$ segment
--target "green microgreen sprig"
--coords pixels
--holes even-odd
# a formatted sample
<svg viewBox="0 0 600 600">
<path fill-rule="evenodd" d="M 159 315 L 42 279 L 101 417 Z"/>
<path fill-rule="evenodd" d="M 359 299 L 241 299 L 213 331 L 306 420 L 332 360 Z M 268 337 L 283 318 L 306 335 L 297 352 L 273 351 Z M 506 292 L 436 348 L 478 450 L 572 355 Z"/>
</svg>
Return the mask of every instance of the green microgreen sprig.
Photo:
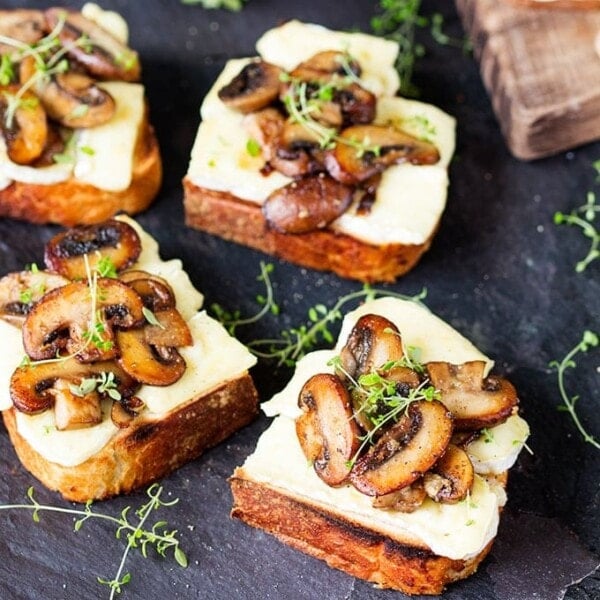
<svg viewBox="0 0 600 600">
<path fill-rule="evenodd" d="M 121 400 L 122 396 L 118 389 L 117 383 L 113 372 L 108 372 L 102 371 L 96 376 L 82 379 L 79 385 L 71 384 L 69 386 L 71 393 L 79 397 L 83 397 L 95 391 L 106 395 L 110 398 L 117 401 Z"/>
<path fill-rule="evenodd" d="M 558 387 L 563 404 L 559 406 L 559 410 L 568 412 L 576 427 L 582 436 L 584 441 L 590 444 L 600 450 L 600 442 L 593 436 L 589 434 L 581 422 L 576 410 L 576 405 L 579 399 L 578 395 L 571 396 L 567 391 L 565 381 L 565 374 L 568 369 L 572 369 L 576 367 L 575 356 L 580 353 L 585 353 L 591 349 L 597 347 L 600 342 L 599 336 L 592 331 L 586 330 L 583 334 L 582 338 L 565 356 L 561 361 L 553 361 L 549 363 L 550 367 L 556 370 L 558 378 Z"/>
<path fill-rule="evenodd" d="M 126 507 L 118 517 L 96 512 L 92 509 L 92 501 L 88 501 L 82 509 L 70 508 L 40 504 L 34 497 L 34 490 L 31 486 L 27 492 L 28 504 L 0 505 L 0 510 L 30 510 L 35 523 L 40 523 L 40 512 L 51 512 L 71 515 L 77 518 L 74 523 L 74 532 L 79 531 L 87 520 L 94 519 L 105 521 L 117 527 L 115 537 L 120 540 L 123 536 L 127 541 L 115 576 L 109 579 L 98 577 L 97 582 L 110 587 L 110 600 L 122 591 L 122 586 L 130 581 L 132 577 L 130 573 L 124 573 L 127 557 L 132 549 L 139 549 L 143 556 L 147 558 L 149 548 L 153 547 L 158 555 L 164 558 L 171 552 L 177 563 L 182 567 L 187 567 L 188 559 L 177 538 L 177 530 L 167 530 L 167 522 L 163 520 L 155 522 L 151 527 L 146 524 L 153 512 L 161 508 L 174 506 L 180 500 L 162 501 L 163 487 L 155 483 L 145 491 L 150 499 L 134 511 L 135 521 L 131 518 L 131 506 Z"/>
<path fill-rule="evenodd" d="M 575 265 L 576 272 L 580 273 L 584 271 L 592 262 L 600 257 L 600 230 L 593 223 L 598 213 L 600 213 L 600 204 L 596 204 L 596 197 L 594 192 L 589 191 L 587 194 L 587 200 L 585 204 L 573 210 L 568 214 L 560 212 L 556 212 L 554 216 L 554 223 L 557 225 L 565 224 L 575 226 L 580 228 L 584 236 L 590 239 L 590 246 L 587 255 Z"/>
<path fill-rule="evenodd" d="M 472 47 L 471 43 L 467 38 L 461 39 L 452 37 L 443 32 L 444 17 L 439 13 L 434 13 L 430 18 L 420 14 L 422 0 L 380 0 L 379 5 L 380 12 L 371 19 L 371 28 L 375 34 L 397 41 L 399 50 L 396 67 L 400 77 L 400 90 L 403 95 L 414 97 L 419 96 L 419 90 L 412 81 L 416 61 L 426 53 L 423 44 L 417 43 L 415 33 L 418 28 L 429 28 L 429 33 L 437 44 L 461 48 L 465 52 L 470 51 Z"/>
<path fill-rule="evenodd" d="M 426 378 L 415 388 L 399 386 L 397 381 L 385 376 L 396 367 L 414 363 L 415 361 L 406 355 L 401 361 L 389 361 L 378 370 L 360 375 L 357 379 L 353 378 L 343 367 L 340 357 L 335 357 L 327 363 L 342 372 L 350 383 L 351 395 L 359 400 L 359 409 L 355 413 L 362 413 L 374 427 L 359 437 L 361 444 L 353 457 L 348 463 L 348 468 L 352 467 L 365 448 L 373 444 L 382 429 L 398 421 L 400 417 L 404 415 L 413 402 L 439 400 L 441 396 L 440 392 L 432 386 L 430 380 Z M 425 369 L 420 364 L 421 370 Z"/>
</svg>

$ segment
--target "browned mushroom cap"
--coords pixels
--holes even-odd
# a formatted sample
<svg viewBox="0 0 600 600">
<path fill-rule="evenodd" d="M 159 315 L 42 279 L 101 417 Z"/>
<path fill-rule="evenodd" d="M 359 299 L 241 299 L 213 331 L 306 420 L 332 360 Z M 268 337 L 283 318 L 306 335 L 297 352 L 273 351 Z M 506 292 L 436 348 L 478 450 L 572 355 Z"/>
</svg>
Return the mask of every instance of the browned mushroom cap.
<svg viewBox="0 0 600 600">
<path fill-rule="evenodd" d="M 185 361 L 176 348 L 179 346 L 188 345 L 191 340 L 189 329 L 181 329 L 175 324 L 167 320 L 168 316 L 173 314 L 168 311 L 157 313 L 157 317 L 165 330 L 164 336 L 168 336 L 169 345 L 152 345 L 147 338 L 147 328 L 154 327 L 149 324 L 141 328 L 117 332 L 117 342 L 120 352 L 119 363 L 126 372 L 137 380 L 148 385 L 163 386 L 171 385 L 181 378 L 185 371 L 186 365 Z"/>
<path fill-rule="evenodd" d="M 344 482 L 350 471 L 350 462 L 359 448 L 359 429 L 353 419 L 348 392 L 337 376 L 330 374 L 317 374 L 307 381 L 300 392 L 298 404 L 304 413 L 296 420 L 296 431 L 300 445 L 307 459 L 312 462 L 317 475 L 329 485 L 335 486 Z"/>
<path fill-rule="evenodd" d="M 142 270 L 133 269 L 125 271 L 119 275 L 119 279 L 134 289 L 142 299 L 144 306 L 154 312 L 170 309 L 175 307 L 176 301 L 173 290 L 169 284 L 164 278 L 154 275 Z"/>
<path fill-rule="evenodd" d="M 360 64 L 346 53 L 332 50 L 326 50 L 315 54 L 295 67 L 289 74 L 292 79 L 309 82 L 328 83 L 334 76 L 340 78 L 346 76 L 358 77 L 361 73 Z"/>
<path fill-rule="evenodd" d="M 101 361 L 90 364 L 83 364 L 76 360 L 67 359 L 38 363 L 34 362 L 17 368 L 11 377 L 10 386 L 10 396 L 16 409 L 27 414 L 34 414 L 45 411 L 53 406 L 55 397 L 54 385 L 59 381 L 69 382 L 77 386 L 85 379 L 98 377 L 112 372 L 116 389 L 123 399 L 134 394 L 139 387 L 138 383 L 130 377 L 113 361 Z"/>
<path fill-rule="evenodd" d="M 68 284 L 69 280 L 59 275 L 45 271 L 31 271 L 12 272 L 0 279 L 0 318 L 5 320 L 17 326 L 22 326 L 26 316 L 30 311 L 33 305 L 48 291 Z"/>
<path fill-rule="evenodd" d="M 355 183 L 363 181 L 384 170 L 394 164 L 408 162 L 412 164 L 428 165 L 438 163 L 440 156 L 438 150 L 433 144 L 416 138 L 393 127 L 376 125 L 356 125 L 344 129 L 339 135 L 335 149 L 327 157 L 326 166 L 333 177 L 345 183 Z"/>
<path fill-rule="evenodd" d="M 322 174 L 316 176 L 300 179 L 274 191 L 267 199 L 262 207 L 263 213 L 269 227 L 283 233 L 297 234 L 304 233 L 324 228 L 346 211 L 352 200 L 352 189 L 345 185 L 340 183 Z"/>
<path fill-rule="evenodd" d="M 141 413 L 145 406 L 144 402 L 138 396 L 132 396 L 127 398 L 123 398 L 118 401 L 114 401 L 111 408 L 111 418 L 115 426 L 121 429 L 128 427 L 137 416 Z"/>
<path fill-rule="evenodd" d="M 447 448 L 445 453 L 424 477 L 424 488 L 428 496 L 437 502 L 456 503 L 464 499 L 472 488 L 474 477 L 474 469 L 467 453 L 462 449 L 451 443 Z"/>
<path fill-rule="evenodd" d="M 33 45 L 43 37 L 45 33 L 46 22 L 42 11 L 25 9 L 19 9 L 15 10 L 0 10 L 0 35 L 28 45 Z M 12 45 L 0 43 L 0 54 L 11 54 L 15 53 L 16 48 Z"/>
<path fill-rule="evenodd" d="M 363 374 L 377 371 L 391 361 L 399 361 L 405 356 L 400 333 L 395 324 L 383 316 L 369 313 L 360 317 L 352 329 L 345 344 L 340 353 L 341 360 L 344 371 L 355 380 Z"/>
<path fill-rule="evenodd" d="M 384 495 L 375 497 L 372 503 L 375 508 L 388 509 L 406 513 L 411 513 L 418 509 L 427 497 L 423 483 L 423 479 L 419 479 L 412 484 L 394 492 Z"/>
<path fill-rule="evenodd" d="M 84 74 L 74 71 L 69 71 L 44 78 L 38 78 L 33 87 L 43 106 L 48 116 L 66 127 L 75 128 L 86 128 L 98 126 L 110 120 L 114 114 L 116 106 L 114 100 L 110 94 L 96 85 L 94 80 Z M 32 77 L 36 77 L 36 66 L 34 58 L 30 56 L 22 60 L 19 71 L 21 85 L 26 85 Z"/>
<path fill-rule="evenodd" d="M 65 352 L 69 354 L 75 354 L 79 361 L 88 362 L 112 358 L 117 355 L 117 349 L 114 344 L 114 329 L 136 327 L 144 322 L 142 299 L 127 285 L 115 279 L 99 278 L 95 288 L 88 287 L 87 282 L 74 282 L 48 292 L 32 309 L 28 315 L 23 326 L 23 344 L 28 355 L 35 360 L 51 359 Z"/>
<path fill-rule="evenodd" d="M 108 258 L 117 271 L 122 271 L 134 263 L 140 255 L 141 249 L 141 241 L 135 229 L 126 223 L 115 219 L 111 219 L 102 223 L 91 225 L 74 227 L 56 235 L 46 244 L 44 256 L 45 263 L 48 268 L 74 280 L 87 278 L 85 255 L 90 269 L 94 270 L 103 257 Z"/>
<path fill-rule="evenodd" d="M 243 113 L 250 113 L 266 107 L 278 97 L 281 83 L 280 78 L 282 71 L 279 67 L 262 60 L 257 60 L 249 63 L 226 85 L 218 91 L 218 98 L 229 107 Z"/>
<path fill-rule="evenodd" d="M 433 466 L 444 452 L 452 436 L 452 416 L 442 403 L 435 401 L 413 401 L 398 422 L 385 432 L 367 454 L 358 459 L 351 471 L 350 480 L 359 491 L 370 496 L 378 496 L 385 495 L 412 484 Z"/>
<path fill-rule="evenodd" d="M 511 415 L 518 402 L 516 390 L 508 380 L 497 377 L 491 377 L 483 378 L 485 366 L 485 361 L 471 361 L 458 365 L 454 365 L 444 362 L 433 362 L 427 363 L 426 368 L 433 386 L 441 392 L 441 400 L 454 415 L 456 430 L 473 430 L 492 426 L 502 422 Z"/>
<path fill-rule="evenodd" d="M 63 46 L 68 50 L 68 54 L 79 62 L 95 77 L 106 80 L 139 81 L 141 72 L 140 63 L 137 53 L 114 37 L 110 32 L 83 16 L 80 12 L 68 11 L 62 8 L 51 8 L 45 11 L 45 16 L 50 30 L 58 27 L 58 36 Z M 64 20 L 62 28 L 59 24 Z"/>
<path fill-rule="evenodd" d="M 22 92 L 19 85 L 14 84 L 0 87 L 0 130 L 7 146 L 7 154 L 12 161 L 18 164 L 30 164 L 42 154 L 47 140 L 48 130 L 45 112 L 36 96 L 30 91 Z M 16 108 L 13 113 L 10 104 L 15 104 Z"/>
</svg>

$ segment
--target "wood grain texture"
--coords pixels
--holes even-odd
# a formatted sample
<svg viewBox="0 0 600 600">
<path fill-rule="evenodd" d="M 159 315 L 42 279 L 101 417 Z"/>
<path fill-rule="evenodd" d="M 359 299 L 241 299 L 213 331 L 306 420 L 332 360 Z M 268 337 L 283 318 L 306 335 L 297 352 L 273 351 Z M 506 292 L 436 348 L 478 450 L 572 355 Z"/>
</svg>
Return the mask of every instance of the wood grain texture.
<svg viewBox="0 0 600 600">
<path fill-rule="evenodd" d="M 600 59 L 595 48 L 595 40 L 600 30 L 600 11 L 564 11 L 517 8 L 511 3 L 498 0 L 456 0 L 456 5 L 466 31 L 473 41 L 475 56 L 479 60 L 481 75 L 510 151 L 518 158 L 529 160 L 551 155 L 600 138 Z"/>
</svg>

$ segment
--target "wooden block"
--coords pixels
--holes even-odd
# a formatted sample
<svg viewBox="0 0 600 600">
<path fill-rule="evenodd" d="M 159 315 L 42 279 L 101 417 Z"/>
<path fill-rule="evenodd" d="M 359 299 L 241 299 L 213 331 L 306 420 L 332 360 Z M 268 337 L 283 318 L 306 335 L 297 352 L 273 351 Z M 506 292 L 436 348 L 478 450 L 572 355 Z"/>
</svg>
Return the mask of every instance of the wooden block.
<svg viewBox="0 0 600 600">
<path fill-rule="evenodd" d="M 482 78 L 510 151 L 520 159 L 533 159 L 554 154 L 600 138 L 600 58 L 595 40 L 600 33 L 600 10 L 557 10 L 534 8 L 519 8 L 502 0 L 455 0 L 466 32 L 473 41 L 475 56 L 479 61 Z"/>
</svg>

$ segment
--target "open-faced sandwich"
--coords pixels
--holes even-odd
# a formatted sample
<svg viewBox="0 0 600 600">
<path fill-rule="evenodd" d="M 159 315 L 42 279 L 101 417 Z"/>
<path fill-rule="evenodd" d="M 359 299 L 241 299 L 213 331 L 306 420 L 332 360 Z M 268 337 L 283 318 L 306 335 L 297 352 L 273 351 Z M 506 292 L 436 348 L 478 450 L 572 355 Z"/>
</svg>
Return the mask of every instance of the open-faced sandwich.
<svg viewBox="0 0 600 600">
<path fill-rule="evenodd" d="M 488 373 L 494 363 L 451 327 L 417 303 L 389 298 L 371 301 L 346 316 L 336 349 L 312 352 L 297 364 L 296 372 L 286 388 L 263 406 L 267 415 L 277 417 L 259 440 L 255 452 L 234 472 L 231 482 L 234 497 L 233 516 L 273 534 L 284 542 L 354 576 L 410 594 L 439 594 L 447 584 L 471 575 L 489 551 L 497 531 L 500 512 L 506 501 L 507 470 L 512 466 L 528 435 L 528 425 L 518 414 L 516 389 L 505 379 Z"/>
<path fill-rule="evenodd" d="M 127 44 L 129 28 L 121 16 L 87 3 L 80 12 L 54 7 L 44 11 L 24 9 L 0 11 L 0 215 L 40 223 L 48 222 L 66 225 L 97 223 L 121 212 L 134 214 L 146 209 L 158 192 L 163 177 L 158 144 L 149 120 L 144 88 L 140 81 L 141 71 L 139 57 Z"/>
<path fill-rule="evenodd" d="M 217 322 L 199 310 L 203 297 L 192 285 L 179 260 L 160 260 L 157 242 L 126 216 L 68 230 L 50 240 L 45 249 L 45 270 L 35 268 L 7 275 L 0 279 L 0 335 L 5 350 L 0 358 L 0 410 L 21 464 L 48 487 L 75 501 L 105 498 L 144 486 L 187 462 L 249 422 L 257 413 L 257 396 L 249 371 L 256 359 Z"/>
<path fill-rule="evenodd" d="M 334 32 L 317 25 L 291 21 L 264 34 L 257 42 L 258 57 L 230 60 L 202 103 L 200 124 L 184 183 L 186 224 L 314 269 L 331 270 L 342 276 L 365 281 L 391 281 L 412 268 L 431 243 L 445 206 L 448 182 L 447 167 L 454 150 L 454 119 L 432 105 L 396 97 L 399 81 L 394 66 L 399 46 L 394 42 L 359 33 Z"/>
</svg>

